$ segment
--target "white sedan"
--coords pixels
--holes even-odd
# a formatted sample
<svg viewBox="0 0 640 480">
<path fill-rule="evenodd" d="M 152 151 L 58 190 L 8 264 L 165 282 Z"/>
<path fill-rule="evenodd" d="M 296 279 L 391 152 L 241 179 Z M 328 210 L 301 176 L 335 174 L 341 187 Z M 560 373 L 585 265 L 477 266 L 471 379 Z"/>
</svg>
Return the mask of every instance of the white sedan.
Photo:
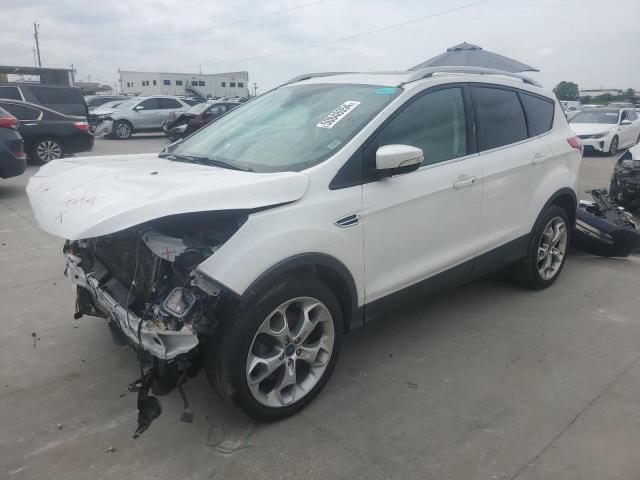
<svg viewBox="0 0 640 480">
<path fill-rule="evenodd" d="M 582 111 L 575 115 L 570 121 L 571 128 L 582 141 L 586 151 L 593 150 L 614 155 L 619 149 L 632 146 L 640 141 L 640 119 L 633 109 L 600 108 Z"/>
</svg>

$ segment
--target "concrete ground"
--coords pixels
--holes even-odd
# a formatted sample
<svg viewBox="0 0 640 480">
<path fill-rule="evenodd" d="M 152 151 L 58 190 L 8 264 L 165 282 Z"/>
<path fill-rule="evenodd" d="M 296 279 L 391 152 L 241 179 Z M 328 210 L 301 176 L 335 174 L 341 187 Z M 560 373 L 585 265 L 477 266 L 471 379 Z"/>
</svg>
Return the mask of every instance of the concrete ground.
<svg viewBox="0 0 640 480">
<path fill-rule="evenodd" d="M 195 413 L 194 424 L 180 423 L 181 401 L 175 392 L 161 399 L 164 413 L 138 441 L 131 438 L 136 424 L 135 394 L 128 393 L 125 386 L 137 377 L 136 357 L 129 349 L 113 346 L 103 319 L 72 319 L 73 303 L 68 280 L 62 275 L 61 241 L 37 230 L 23 189 L 34 167 L 23 176 L 0 183 L 0 313 L 0 479 L 187 479 L 314 478 L 377 479 L 638 479 L 640 475 L 640 305 L 640 263 L 638 259 L 603 259 L 573 252 L 555 287 L 537 293 L 514 286 L 501 275 L 483 279 L 435 299 L 412 305 L 346 337 L 337 369 L 324 391 L 304 412 L 277 424 L 257 425 L 222 405 L 213 395 L 203 374 L 185 386 Z M 122 142 L 98 139 L 93 154 L 156 151 L 165 143 L 163 138 L 145 137 Z M 614 158 L 588 156 L 582 166 L 583 188 L 608 185 Z"/>
</svg>

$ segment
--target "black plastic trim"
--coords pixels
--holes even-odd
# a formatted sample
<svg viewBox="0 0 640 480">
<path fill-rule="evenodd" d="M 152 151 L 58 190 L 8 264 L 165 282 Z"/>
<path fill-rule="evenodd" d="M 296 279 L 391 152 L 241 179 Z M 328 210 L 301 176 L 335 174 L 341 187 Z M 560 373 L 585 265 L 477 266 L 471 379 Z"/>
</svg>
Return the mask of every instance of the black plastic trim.
<svg viewBox="0 0 640 480">
<path fill-rule="evenodd" d="M 369 319 L 400 308 L 416 300 L 442 293 L 498 270 L 524 257 L 530 234 L 526 234 L 497 248 L 433 276 L 372 302 L 365 304 L 365 319 Z"/>
<path fill-rule="evenodd" d="M 312 252 L 308 253 L 298 254 L 281 261 L 270 268 L 257 278 L 246 291 L 242 294 L 241 299 L 243 301 L 256 294 L 267 286 L 278 277 L 294 270 L 305 267 L 316 267 L 321 266 L 329 269 L 336 273 L 344 282 L 349 290 L 350 312 L 345 312 L 345 326 L 347 331 L 351 328 L 362 322 L 362 309 L 358 309 L 358 295 L 355 282 L 348 268 L 340 261 L 334 257 L 321 253 Z"/>
</svg>

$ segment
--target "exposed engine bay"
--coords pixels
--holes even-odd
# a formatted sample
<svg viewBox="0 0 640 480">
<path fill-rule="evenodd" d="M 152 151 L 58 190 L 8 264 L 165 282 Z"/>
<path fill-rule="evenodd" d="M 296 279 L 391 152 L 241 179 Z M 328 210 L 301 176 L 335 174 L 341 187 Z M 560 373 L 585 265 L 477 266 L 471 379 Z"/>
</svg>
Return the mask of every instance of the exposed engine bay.
<svg viewBox="0 0 640 480">
<path fill-rule="evenodd" d="M 636 209 L 640 207 L 640 148 L 634 147 L 623 154 L 617 161 L 612 174 L 610 189 L 611 198 L 617 203 L 625 208 Z"/>
<path fill-rule="evenodd" d="M 198 346 L 201 340 L 215 332 L 217 326 L 216 309 L 224 294 L 221 287 L 197 270 L 197 266 L 210 256 L 241 227 L 247 216 L 237 211 L 182 214 L 163 218 L 113 234 L 90 239 L 66 242 L 64 248 L 67 265 L 66 274 L 77 287 L 76 318 L 87 315 L 107 318 L 115 339 L 120 338 L 132 345 L 138 353 L 141 365 L 140 378 L 130 384 L 130 389 L 138 391 L 139 426 L 137 434 L 141 434 L 161 411 L 158 400 L 146 394 L 151 387 L 156 394 L 166 394 L 177 386 L 185 403 L 184 421 L 190 421 L 191 415 L 181 384 L 199 372 L 201 361 Z"/>
</svg>

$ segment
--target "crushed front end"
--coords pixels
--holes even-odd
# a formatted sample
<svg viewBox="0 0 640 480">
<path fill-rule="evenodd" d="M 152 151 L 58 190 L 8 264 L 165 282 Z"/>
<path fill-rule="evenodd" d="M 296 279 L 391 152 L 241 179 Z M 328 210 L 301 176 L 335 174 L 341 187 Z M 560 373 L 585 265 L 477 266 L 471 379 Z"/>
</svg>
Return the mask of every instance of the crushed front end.
<svg viewBox="0 0 640 480">
<path fill-rule="evenodd" d="M 66 274 L 72 281 L 76 290 L 76 318 L 86 315 L 106 318 L 115 337 L 127 341 L 138 353 L 141 364 L 141 378 L 131 384 L 143 392 L 142 403 L 147 402 L 146 391 L 152 387 L 155 394 L 165 394 L 195 375 L 201 368 L 201 343 L 216 332 L 216 311 L 226 292 L 212 280 L 197 270 L 197 266 L 210 256 L 242 225 L 246 217 L 236 212 L 185 214 L 157 220 L 113 234 L 65 243 Z M 185 412 L 189 410 L 184 392 L 180 390 L 185 402 Z M 139 398 L 139 412 L 144 412 Z"/>
</svg>

